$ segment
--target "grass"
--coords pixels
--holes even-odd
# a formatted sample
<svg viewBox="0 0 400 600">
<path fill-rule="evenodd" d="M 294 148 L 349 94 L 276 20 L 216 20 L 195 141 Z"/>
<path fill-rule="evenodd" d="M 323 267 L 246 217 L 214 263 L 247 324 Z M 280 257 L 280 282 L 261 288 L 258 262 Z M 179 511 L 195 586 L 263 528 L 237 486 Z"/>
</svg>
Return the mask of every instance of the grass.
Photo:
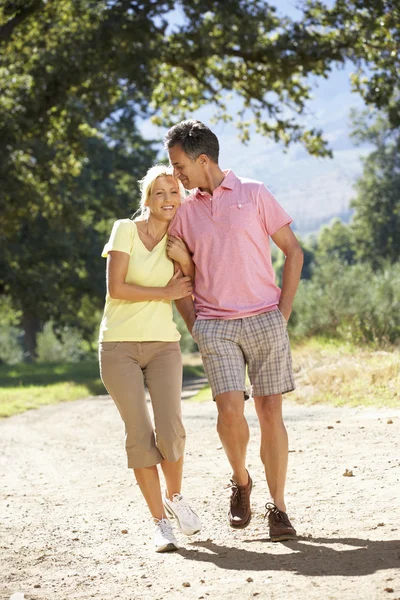
<svg viewBox="0 0 400 600">
<path fill-rule="evenodd" d="M 48 364 L 44 363 L 34 364 L 0 365 L 0 417 L 6 417 L 45 405 L 54 404 L 107 393 L 100 379 L 98 362 L 93 361 L 85 361 L 80 363 L 66 364 Z M 204 377 L 204 371 L 200 360 L 194 357 L 189 360 L 189 364 L 184 365 L 184 381 L 199 377 Z"/>
<path fill-rule="evenodd" d="M 297 388 L 290 397 L 296 401 L 314 404 L 324 402 L 340 406 L 400 407 L 400 351 L 396 349 L 384 351 L 365 347 L 358 347 L 350 343 L 346 344 L 335 340 L 327 340 L 319 338 L 315 338 L 304 343 L 295 345 L 293 349 L 293 358 Z"/>
<path fill-rule="evenodd" d="M 297 389 L 287 397 L 292 400 L 308 404 L 327 403 L 340 406 L 400 407 L 400 350 L 384 351 L 363 347 L 337 340 L 318 338 L 313 338 L 293 345 L 292 349 L 294 370 Z M 210 386 L 205 386 L 190 400 L 199 402 L 212 399 Z"/>
<path fill-rule="evenodd" d="M 303 403 L 311 404 L 324 402 L 336 405 L 387 407 L 400 407 L 400 350 L 387 351 L 358 347 L 353 344 L 319 338 L 314 338 L 293 346 L 293 359 L 297 389 L 289 395 L 290 399 Z M 6 417 L 44 405 L 73 400 L 107 393 L 99 376 L 98 362 L 85 361 L 77 364 L 38 364 L 0 365 L 0 417 Z M 184 380 L 188 381 L 198 377 L 204 377 L 204 372 L 199 355 L 185 355 L 184 360 Z M 190 400 L 199 402 L 212 399 L 210 387 L 205 386 Z"/>
<path fill-rule="evenodd" d="M 81 363 L 65 364 L 34 364 L 0 365 L 0 417 L 6 417 L 44 405 L 53 404 L 106 393 L 105 389 L 101 381 L 97 362 L 86 361 Z"/>
</svg>

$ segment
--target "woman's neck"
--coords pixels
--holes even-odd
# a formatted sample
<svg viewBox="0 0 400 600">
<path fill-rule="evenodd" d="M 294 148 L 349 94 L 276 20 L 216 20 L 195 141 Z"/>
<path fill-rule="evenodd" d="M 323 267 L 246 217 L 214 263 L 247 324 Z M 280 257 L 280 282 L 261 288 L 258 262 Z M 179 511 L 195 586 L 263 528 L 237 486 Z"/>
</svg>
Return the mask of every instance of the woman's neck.
<svg viewBox="0 0 400 600">
<path fill-rule="evenodd" d="M 149 215 L 149 217 L 143 221 L 142 220 L 143 225 L 142 226 L 146 234 L 153 239 L 158 241 L 162 239 L 165 235 L 167 231 L 169 223 L 164 222 L 156 219 Z"/>
</svg>

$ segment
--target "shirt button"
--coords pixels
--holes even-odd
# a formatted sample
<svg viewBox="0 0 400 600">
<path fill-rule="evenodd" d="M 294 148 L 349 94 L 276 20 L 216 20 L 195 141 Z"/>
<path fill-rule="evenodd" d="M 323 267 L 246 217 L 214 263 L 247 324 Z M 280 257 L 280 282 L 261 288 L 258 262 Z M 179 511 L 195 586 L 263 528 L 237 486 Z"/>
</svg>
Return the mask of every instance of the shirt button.
<svg viewBox="0 0 400 600">
<path fill-rule="evenodd" d="M 239 209 L 242 208 L 242 204 L 238 204 L 238 207 Z"/>
</svg>

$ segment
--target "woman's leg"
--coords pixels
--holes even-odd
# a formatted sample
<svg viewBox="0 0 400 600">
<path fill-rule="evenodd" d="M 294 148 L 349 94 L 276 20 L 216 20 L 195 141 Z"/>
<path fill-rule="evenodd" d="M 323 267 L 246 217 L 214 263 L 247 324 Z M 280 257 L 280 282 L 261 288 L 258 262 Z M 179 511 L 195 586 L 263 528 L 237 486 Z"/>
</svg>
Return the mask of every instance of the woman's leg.
<svg viewBox="0 0 400 600">
<path fill-rule="evenodd" d="M 161 467 L 163 472 L 166 484 L 166 495 L 169 499 L 173 498 L 174 494 L 180 494 L 181 492 L 182 479 L 183 467 L 183 454 L 176 462 L 172 462 L 165 460 L 161 463 Z"/>
<path fill-rule="evenodd" d="M 133 469 L 138 484 L 151 513 L 154 518 L 160 519 L 165 517 L 157 465 L 164 459 L 157 448 L 152 424 L 146 402 L 143 375 L 140 363 L 139 343 L 122 342 L 116 343 L 109 342 L 101 344 L 100 351 L 100 362 L 101 376 L 104 384 L 114 401 L 125 424 L 126 440 L 126 448 L 128 459 L 128 467 Z"/>
<path fill-rule="evenodd" d="M 175 518 L 182 533 L 186 535 L 192 535 L 201 530 L 201 523 L 199 518 L 181 494 L 183 459 L 185 440 L 185 431 L 182 423 L 181 406 L 182 366 L 180 347 L 178 343 L 159 343 L 153 342 L 148 345 L 149 358 L 145 371 L 145 375 L 152 402 L 154 413 L 156 440 L 157 447 L 164 458 L 161 465 L 166 482 L 166 492 L 163 500 L 166 511 L 169 516 Z"/>
<path fill-rule="evenodd" d="M 182 423 L 181 404 L 182 378 L 182 361 L 179 343 L 152 342 L 147 344 L 148 359 L 145 371 L 145 378 L 150 393 L 154 414 L 156 442 L 157 447 L 164 459 L 161 464 L 167 487 L 166 493 L 168 498 L 172 498 L 174 494 L 180 494 L 181 490 L 183 463 L 183 457 L 185 442 L 185 431 Z"/>
<path fill-rule="evenodd" d="M 166 518 L 162 497 L 159 475 L 157 465 L 140 468 L 134 468 L 134 475 L 153 518 L 158 519 Z"/>
</svg>

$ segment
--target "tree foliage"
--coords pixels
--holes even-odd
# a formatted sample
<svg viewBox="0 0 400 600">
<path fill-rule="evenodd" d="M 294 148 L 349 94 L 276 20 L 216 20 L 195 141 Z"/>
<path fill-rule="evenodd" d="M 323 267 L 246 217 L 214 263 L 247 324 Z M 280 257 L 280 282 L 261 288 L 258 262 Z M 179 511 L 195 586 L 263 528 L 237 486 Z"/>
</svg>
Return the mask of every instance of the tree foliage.
<svg viewBox="0 0 400 600">
<path fill-rule="evenodd" d="M 103 270 L 99 269 L 98 254 L 110 219 L 128 215 L 134 210 L 136 181 L 155 158 L 151 143 L 140 138 L 137 127 L 139 119 L 152 117 L 156 123 L 168 125 L 209 103 L 215 106 L 216 118 L 236 124 L 243 141 L 255 130 L 285 146 L 299 141 L 310 153 L 323 156 L 330 153 L 319 131 L 305 124 L 311 76 L 326 77 L 334 64 L 352 60 L 359 68 L 352 84 L 372 106 L 387 107 L 390 127 L 398 125 L 397 81 L 399 28 L 398 9 L 396 2 L 337 0 L 332 10 L 320 2 L 308 2 L 304 7 L 304 19 L 298 22 L 279 16 L 276 8 L 261 0 L 6 0 L 0 7 L 0 240 L 3 251 L 0 257 L 0 292 L 10 296 L 16 309 L 21 311 L 29 351 L 33 353 L 36 331 L 50 318 L 60 325 L 70 324 L 88 328 L 90 308 L 101 305 Z M 235 114 L 228 94 L 234 94 L 239 108 Z M 373 77 L 367 80 L 364 73 L 373 72 Z"/>
<path fill-rule="evenodd" d="M 338 60 L 341 62 L 350 61 L 355 65 L 356 69 L 351 78 L 353 90 L 361 95 L 367 106 L 386 112 L 390 129 L 394 130 L 400 128 L 400 89 L 399 84 L 400 62 L 400 5 L 398 0 L 336 0 L 330 9 L 321 0 L 305 0 L 304 5 L 304 18 L 298 29 L 304 37 L 299 43 L 301 51 L 313 44 L 318 45 L 322 61 Z"/>
<path fill-rule="evenodd" d="M 354 232 L 352 226 L 344 224 L 337 218 L 329 226 L 325 226 L 319 233 L 318 238 L 315 256 L 316 260 L 328 258 L 338 258 L 342 264 L 350 265 L 355 263 L 355 245 Z"/>
<path fill-rule="evenodd" d="M 355 136 L 360 141 L 367 141 L 374 145 L 374 149 L 364 160 L 363 174 L 356 184 L 357 195 L 352 202 L 355 213 L 352 227 L 354 235 L 357 259 L 370 263 L 376 269 L 388 261 L 392 263 L 399 261 L 400 255 L 400 134 L 394 135 L 389 121 L 386 117 L 381 115 L 371 124 L 365 124 L 365 116 L 361 115 L 358 120 Z"/>
</svg>

